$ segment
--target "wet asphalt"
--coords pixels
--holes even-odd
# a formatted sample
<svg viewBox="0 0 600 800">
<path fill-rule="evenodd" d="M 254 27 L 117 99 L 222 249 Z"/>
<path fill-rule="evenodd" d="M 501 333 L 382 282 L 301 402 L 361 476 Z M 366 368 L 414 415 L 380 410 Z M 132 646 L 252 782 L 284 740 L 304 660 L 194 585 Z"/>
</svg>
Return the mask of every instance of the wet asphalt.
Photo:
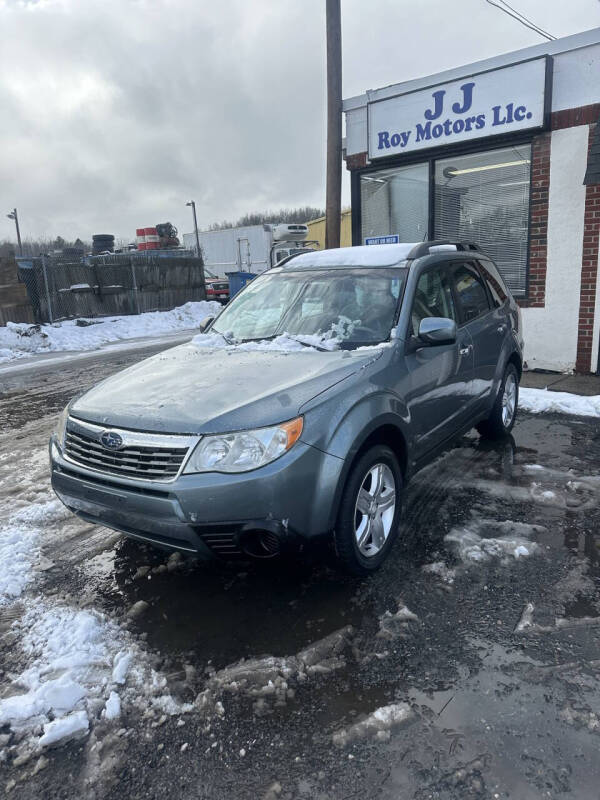
<svg viewBox="0 0 600 800">
<path fill-rule="evenodd" d="M 406 491 L 404 521 L 392 554 L 379 572 L 364 582 L 340 576 L 331 563 L 207 564 L 186 561 L 169 571 L 164 554 L 89 525 L 74 538 L 48 541 L 44 554 L 56 565 L 39 578 L 44 593 L 104 611 L 134 632 L 152 653 L 175 698 L 197 704 L 199 711 L 158 722 L 143 706 L 127 708 L 118 726 L 99 725 L 87 740 L 48 751 L 49 766 L 33 776 L 31 766 L 0 760 L 0 781 L 18 798 L 318 798 L 322 800 L 357 798 L 456 800 L 467 798 L 600 798 L 600 549 L 600 421 L 560 416 L 520 415 L 510 440 L 488 445 L 473 433 L 416 476 Z M 32 422 L 49 435 L 56 415 L 71 397 L 150 352 L 120 353 L 4 377 L 0 389 L 0 430 L 26 446 Z M 335 657 L 310 673 L 288 677 L 287 691 L 261 696 L 219 688 L 223 713 L 206 718 L 197 699 L 234 662 L 266 656 L 288 657 L 342 629 Z M 527 557 L 495 557 L 465 564 L 443 537 L 468 525 L 488 537 L 505 522 L 535 525 L 536 550 Z M 333 739 L 379 707 L 405 702 L 411 711 L 405 721 L 389 730 L 336 744 Z M 9 626 L 19 607 L 0 619 L 0 687 L 17 662 Z M 141 600 L 148 604 L 140 617 L 126 619 L 126 611 Z M 528 604 L 532 604 L 531 625 L 517 630 Z M 10 453 L 10 438 L 4 437 L 0 456 Z M 406 606 L 416 617 L 394 616 Z M 443 563 L 443 570 L 431 571 L 427 565 Z"/>
</svg>

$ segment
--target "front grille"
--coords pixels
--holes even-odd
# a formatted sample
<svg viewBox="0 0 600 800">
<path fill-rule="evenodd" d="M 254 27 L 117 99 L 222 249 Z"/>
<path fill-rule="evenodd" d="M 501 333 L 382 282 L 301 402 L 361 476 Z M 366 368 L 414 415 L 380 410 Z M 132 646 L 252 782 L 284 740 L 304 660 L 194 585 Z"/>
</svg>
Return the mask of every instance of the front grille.
<svg viewBox="0 0 600 800">
<path fill-rule="evenodd" d="M 117 482 L 108 478 L 87 474 L 83 477 L 81 473 L 67 468 L 63 465 L 53 465 L 58 473 L 80 481 L 84 480 L 86 484 L 91 484 L 102 488 L 119 489 L 123 489 L 123 485 Z M 140 495 L 163 498 L 169 498 L 171 494 L 167 491 L 163 491 L 135 485 L 127 485 L 127 491 Z"/>
<path fill-rule="evenodd" d="M 153 444 L 146 446 L 137 444 L 123 447 L 116 451 L 108 450 L 96 439 L 82 432 L 67 429 L 65 441 L 65 451 L 69 459 L 82 466 L 103 472 L 126 477 L 156 480 L 171 480 L 177 475 L 188 452 L 189 447 L 166 447 Z"/>
</svg>

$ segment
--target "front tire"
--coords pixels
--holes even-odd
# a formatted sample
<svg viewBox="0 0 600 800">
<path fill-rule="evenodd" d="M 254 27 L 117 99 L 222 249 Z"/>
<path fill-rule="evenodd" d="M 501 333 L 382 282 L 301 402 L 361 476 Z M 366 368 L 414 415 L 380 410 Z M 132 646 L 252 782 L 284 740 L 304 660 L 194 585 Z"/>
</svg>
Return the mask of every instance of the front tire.
<svg viewBox="0 0 600 800">
<path fill-rule="evenodd" d="M 335 544 L 338 561 L 342 569 L 351 574 L 364 576 L 373 572 L 382 564 L 389 552 L 397 535 L 401 509 L 402 474 L 396 455 L 388 446 L 376 445 L 363 454 L 352 467 L 343 492 L 335 530 Z"/>
<path fill-rule="evenodd" d="M 508 435 L 513 427 L 517 416 L 519 388 L 519 379 L 516 367 L 513 363 L 508 363 L 497 396 L 489 418 L 477 424 L 477 429 L 484 438 L 499 439 Z"/>
</svg>

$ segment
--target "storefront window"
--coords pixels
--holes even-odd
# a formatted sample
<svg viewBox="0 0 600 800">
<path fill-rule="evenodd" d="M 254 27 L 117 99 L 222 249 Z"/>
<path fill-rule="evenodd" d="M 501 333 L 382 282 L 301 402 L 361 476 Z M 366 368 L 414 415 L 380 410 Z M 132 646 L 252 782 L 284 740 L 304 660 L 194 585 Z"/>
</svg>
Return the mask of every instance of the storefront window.
<svg viewBox="0 0 600 800">
<path fill-rule="evenodd" d="M 516 296 L 526 295 L 526 285 L 531 149 L 530 144 L 435 161 L 435 238 L 475 241 L 495 261 L 504 280 Z"/>
<path fill-rule="evenodd" d="M 428 230 L 429 163 L 422 163 L 361 176 L 362 241 L 371 236 L 398 235 L 400 242 L 420 241 L 426 238 Z"/>
</svg>

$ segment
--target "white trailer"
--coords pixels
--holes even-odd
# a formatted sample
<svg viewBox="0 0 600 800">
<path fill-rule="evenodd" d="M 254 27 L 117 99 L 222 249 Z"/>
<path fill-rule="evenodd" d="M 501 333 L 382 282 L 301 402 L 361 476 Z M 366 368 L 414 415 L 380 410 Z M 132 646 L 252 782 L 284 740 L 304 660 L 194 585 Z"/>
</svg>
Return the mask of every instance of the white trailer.
<svg viewBox="0 0 600 800">
<path fill-rule="evenodd" d="M 301 224 L 282 224 L 258 225 L 210 231 L 199 231 L 199 238 L 206 272 L 215 276 L 225 278 L 227 272 L 243 271 L 258 274 L 290 255 L 317 249 L 319 243 L 308 240 L 308 226 Z M 195 233 L 183 234 L 184 247 L 195 251 L 196 247 Z"/>
</svg>

